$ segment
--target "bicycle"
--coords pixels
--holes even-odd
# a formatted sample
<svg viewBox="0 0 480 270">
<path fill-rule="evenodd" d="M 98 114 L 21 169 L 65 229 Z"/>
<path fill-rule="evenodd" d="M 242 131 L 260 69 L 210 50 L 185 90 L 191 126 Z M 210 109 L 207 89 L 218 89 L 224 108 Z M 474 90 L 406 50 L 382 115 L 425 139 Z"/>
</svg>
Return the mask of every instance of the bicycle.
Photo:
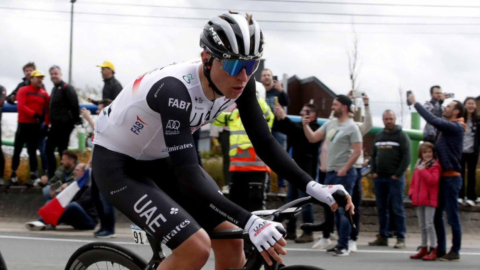
<svg viewBox="0 0 480 270">
<path fill-rule="evenodd" d="M 159 241 L 147 234 L 141 230 L 133 229 L 134 242 L 144 244 L 145 238 L 145 234 L 153 252 L 153 256 L 148 263 L 141 257 L 129 250 L 114 243 L 100 242 L 90 243 L 79 248 L 70 258 L 66 266 L 65 270 L 88 270 L 91 265 L 93 269 L 101 269 L 106 266 L 108 270 L 110 264 L 113 270 L 119 268 L 115 264 L 131 270 L 156 270 L 160 264 L 166 257 Z M 301 207 L 309 203 L 320 203 L 311 197 L 303 197 L 288 203 L 275 210 L 263 210 L 252 212 L 256 215 L 269 220 L 280 222 L 291 219 L 301 212 Z M 299 265 L 287 266 L 272 260 L 274 265 L 268 266 L 258 251 L 254 252 L 250 252 L 248 256 L 243 270 L 259 270 L 263 265 L 265 270 L 323 270 L 315 266 Z M 221 239 L 225 240 L 232 239 L 243 239 L 246 244 L 249 243 L 253 247 L 247 234 L 241 229 L 231 230 L 217 231 L 209 233 L 210 238 L 216 240 Z M 319 224 L 302 224 L 301 228 L 305 230 L 314 231 L 321 231 L 324 227 L 324 223 Z M 333 195 L 340 207 L 345 205 L 345 195 L 338 191 Z M 349 220 L 351 225 L 354 226 L 350 215 L 346 211 L 346 215 Z"/>
</svg>

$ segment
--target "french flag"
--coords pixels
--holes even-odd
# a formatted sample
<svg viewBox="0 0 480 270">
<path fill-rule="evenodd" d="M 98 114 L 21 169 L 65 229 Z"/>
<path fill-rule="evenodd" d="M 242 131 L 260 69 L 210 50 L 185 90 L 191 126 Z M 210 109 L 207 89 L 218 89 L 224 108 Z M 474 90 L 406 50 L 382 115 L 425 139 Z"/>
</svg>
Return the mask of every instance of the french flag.
<svg viewBox="0 0 480 270">
<path fill-rule="evenodd" d="M 68 204 L 70 203 L 77 193 L 83 186 L 87 184 L 89 180 L 90 171 L 89 169 L 85 171 L 84 175 L 71 184 L 48 203 L 39 209 L 38 213 L 46 224 L 50 224 L 56 227 L 59 220 Z"/>
</svg>

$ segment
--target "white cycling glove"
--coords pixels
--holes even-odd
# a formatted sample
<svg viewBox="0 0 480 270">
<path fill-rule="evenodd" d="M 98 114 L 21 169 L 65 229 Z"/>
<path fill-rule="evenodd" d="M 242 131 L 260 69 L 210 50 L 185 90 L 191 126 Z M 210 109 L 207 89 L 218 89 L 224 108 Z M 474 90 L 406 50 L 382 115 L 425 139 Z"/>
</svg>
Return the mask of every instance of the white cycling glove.
<svg viewBox="0 0 480 270">
<path fill-rule="evenodd" d="M 314 181 L 310 181 L 307 185 L 306 189 L 306 193 L 319 201 L 327 204 L 331 207 L 335 202 L 334 197 L 333 199 L 332 194 L 339 190 L 341 190 L 347 194 L 348 196 L 348 193 L 343 186 L 339 184 L 337 185 L 323 185 L 318 183 Z"/>
<path fill-rule="evenodd" d="M 280 227 L 284 230 L 283 224 L 277 222 L 265 220 L 257 216 L 253 215 L 248 221 L 245 227 L 244 231 L 249 233 L 249 236 L 251 241 L 257 249 L 259 251 L 267 250 L 283 237 L 276 227 Z"/>
</svg>

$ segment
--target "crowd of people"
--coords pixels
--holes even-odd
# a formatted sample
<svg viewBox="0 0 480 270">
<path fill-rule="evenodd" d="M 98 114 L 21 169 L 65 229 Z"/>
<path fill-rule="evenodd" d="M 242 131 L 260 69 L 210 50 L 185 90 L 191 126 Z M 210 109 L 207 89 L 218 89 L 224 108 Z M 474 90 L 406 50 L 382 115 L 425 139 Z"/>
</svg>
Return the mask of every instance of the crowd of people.
<svg viewBox="0 0 480 270">
<path fill-rule="evenodd" d="M 404 206 L 407 170 L 411 162 L 411 152 L 410 138 L 396 122 L 396 114 L 391 110 L 384 111 L 382 117 L 385 128 L 375 136 L 373 149 L 363 149 L 362 139 L 373 127 L 368 95 L 362 94 L 364 110 L 363 122 L 354 122 L 355 100 L 351 91 L 346 95 L 338 95 L 333 102 L 331 119 L 321 126 L 317 123 L 318 109 L 314 104 L 306 103 L 299 113 L 302 117 L 302 123 L 295 123 L 287 117 L 285 110 L 288 103 L 288 96 L 284 95 L 281 84 L 274 80 L 270 69 L 264 69 L 260 80 L 266 90 L 265 100 L 276 117 L 271 131 L 277 133 L 275 137 L 282 146 L 283 140 L 278 138 L 287 137 L 289 145 L 287 150 L 298 165 L 314 179 L 326 184 L 342 184 L 352 196 L 356 211 L 354 218 L 356 228 L 352 229 L 340 209 L 334 214 L 325 208 L 326 228 L 316 242 L 311 232 L 305 231 L 298 237 L 296 220 L 287 223 L 287 239 L 300 243 L 315 242 L 313 248 L 325 249 L 336 256 L 346 256 L 358 249 L 356 244 L 360 227 L 360 207 L 362 195 L 361 178 L 372 173 L 378 216 L 379 230 L 376 240 L 369 242 L 369 246 L 389 246 L 388 238 L 396 237 L 394 248 L 401 249 L 406 247 L 405 239 L 407 234 L 405 210 Z M 411 259 L 436 260 L 458 260 L 461 244 L 461 229 L 458 205 L 474 206 L 478 201 L 476 193 L 476 166 L 478 162 L 480 137 L 476 98 L 469 97 L 462 103 L 456 100 L 443 107 L 444 100 L 450 98 L 449 94 L 443 94 L 440 86 L 432 86 L 430 90 L 431 99 L 423 106 L 416 102 L 413 94 L 408 98 L 427 123 L 424 129 L 424 139 L 419 149 L 408 193 L 408 198 L 417 209 L 418 222 L 422 235 L 422 241 L 417 254 L 412 255 Z M 228 130 L 221 131 L 231 140 L 223 140 L 221 147 L 236 153 L 238 146 L 248 141 L 245 131 L 241 128 L 241 135 L 235 127 L 230 136 Z M 287 189 L 287 202 L 307 195 L 291 182 Z M 444 211 L 452 228 L 452 246 L 450 250 L 446 250 Z M 302 223 L 313 223 L 314 211 L 310 205 L 302 208 Z M 217 120 L 224 128 L 229 126 L 228 122 L 240 119 L 233 113 L 226 113 Z M 241 179 L 232 182 L 226 181 L 232 195 L 231 199 L 240 204 L 242 199 L 237 199 L 237 186 Z M 232 154 L 224 159 L 232 174 L 238 168 L 233 164 L 236 158 Z M 254 193 L 248 193 L 248 177 L 244 177 L 243 200 L 252 197 Z M 249 164 L 241 170 L 246 175 L 257 170 Z M 334 226 L 338 232 L 338 244 L 332 244 Z M 263 209 L 264 203 L 245 208 L 250 210 Z M 251 162 L 260 161 L 251 148 Z M 220 138 L 214 127 L 211 134 L 212 138 Z M 281 180 L 278 185 L 280 193 L 284 192 Z M 261 175 L 259 183 L 264 186 L 265 177 Z M 262 192 L 255 191 L 261 194 L 269 190 L 267 186 Z M 266 199 L 264 194 L 256 199 Z M 259 96 L 260 105 L 264 102 Z M 251 192 L 256 189 L 250 187 Z M 239 136 L 244 136 L 240 141 Z"/>
<path fill-rule="evenodd" d="M 68 149 L 70 136 L 75 126 L 82 124 L 81 115 L 93 129 L 94 124 L 90 116 L 90 112 L 84 108 L 80 111 L 77 93 L 73 86 L 63 81 L 61 68 L 56 65 L 51 66 L 49 73 L 51 81 L 54 85 L 49 94 L 46 90 L 43 81 L 46 75 L 36 68 L 35 63 L 29 62 L 23 68 L 24 77 L 17 87 L 7 96 L 4 86 L 0 86 L 2 105 L 4 101 L 17 105 L 18 113 L 17 129 L 15 134 L 11 173 L 7 183 L 4 179 L 4 173 L 5 161 L 1 152 L 0 169 L 0 185 L 4 185 L 8 188 L 19 184 L 17 173 L 20 161 L 20 155 L 25 143 L 29 159 L 30 178 L 23 184 L 29 187 L 38 187 L 43 189 L 43 193 L 47 203 L 83 174 L 92 164 L 78 163 L 78 158 L 76 153 Z M 95 237 L 106 238 L 114 236 L 114 216 L 113 207 L 99 193 L 94 181 L 90 181 L 68 206 L 61 221 L 78 229 L 89 230 L 94 229 L 97 223 L 97 217 L 101 222 L 101 228 L 94 233 Z M 112 62 L 106 61 L 99 65 L 105 83 L 102 92 L 103 99 L 98 101 L 89 99 L 93 104 L 98 105 L 99 110 L 110 104 L 123 88 L 115 77 L 115 68 Z M 27 228 L 34 230 L 40 230 L 52 228 L 51 224 L 45 224 L 41 220 L 27 223 Z M 38 170 L 37 149 L 40 153 L 42 169 Z M 55 154 L 56 149 L 60 158 L 60 167 L 57 167 L 58 159 Z"/>
<path fill-rule="evenodd" d="M 375 136 L 373 149 L 363 149 L 363 138 L 373 127 L 368 95 L 362 94 L 364 113 L 363 122 L 354 122 L 355 100 L 351 91 L 346 95 L 337 95 L 333 101 L 331 118 L 321 126 L 317 122 L 319 108 L 313 103 L 306 103 L 299 113 L 302 118 L 301 123 L 295 123 L 287 117 L 285 110 L 289 104 L 289 98 L 269 68 L 261 71 L 261 83 L 257 83 L 257 99 L 275 139 L 287 151 L 302 170 L 322 184 L 331 185 L 341 184 L 350 195 L 357 210 L 354 219 L 356 228 L 352 229 L 341 208 L 333 213 L 325 206 L 326 228 L 316 242 L 311 232 L 305 231 L 298 237 L 296 220 L 288 221 L 286 239 L 301 243 L 315 242 L 313 248 L 325 249 L 334 256 L 347 256 L 358 249 L 356 243 L 360 228 L 360 206 L 362 198 L 361 178 L 372 173 L 379 223 L 378 236 L 369 246 L 388 246 L 393 226 L 396 239 L 395 248 L 405 248 L 406 220 L 404 205 L 404 193 L 406 186 L 406 171 L 411 161 L 409 137 L 396 122 L 396 114 L 391 110 L 384 111 L 382 117 L 385 128 Z M 454 99 L 445 107 L 443 103 L 447 96 L 438 85 L 430 88 L 431 100 L 422 105 L 417 102 L 413 93 L 407 98 L 427 123 L 424 129 L 424 140 L 419 148 L 408 196 L 417 211 L 422 240 L 417 254 L 412 255 L 411 259 L 436 260 L 459 260 L 462 236 L 458 204 L 473 206 L 478 202 L 476 191 L 476 170 L 480 149 L 480 117 L 477 113 L 477 99 L 469 96 L 463 103 Z M 18 120 L 12 163 L 12 173 L 6 184 L 3 179 L 4 165 L 3 153 L 0 157 L 0 184 L 8 186 L 19 184 L 16 173 L 24 143 L 29 154 L 30 178 L 25 185 L 41 187 L 47 203 L 90 168 L 91 164 L 79 163 L 76 153 L 67 149 L 70 136 L 74 126 L 81 123 L 81 116 L 94 129 L 94 122 L 88 109 L 79 109 L 78 97 L 73 87 L 63 81 L 61 67 L 54 65 L 48 70 L 54 86 L 49 95 L 42 82 L 45 76 L 33 63 L 27 63 L 23 68 L 25 76 L 17 88 L 7 96 L 5 88 L 0 86 L 1 100 L 18 106 Z M 250 211 L 265 209 L 266 193 L 270 188 L 271 170 L 256 153 L 243 125 L 236 105 L 232 104 L 227 110 L 219 115 L 211 127 L 212 142 L 224 155 L 224 178 L 232 201 Z M 81 230 L 93 230 L 100 219 L 101 228 L 95 233 L 96 237 L 114 237 L 114 207 L 99 192 L 92 175 L 92 181 L 71 201 L 60 222 Z M 99 65 L 105 83 L 102 100 L 88 100 L 98 106 L 97 115 L 110 104 L 123 88 L 114 76 L 115 68 L 111 62 L 107 61 Z M 293 183 L 286 186 L 284 179 L 278 178 L 278 192 L 285 194 L 288 202 L 308 195 Z M 452 247 L 447 253 L 444 219 L 445 211 L 452 230 Z M 314 211 L 310 204 L 302 209 L 302 223 L 314 223 Z M 41 219 L 25 224 L 31 231 L 53 228 Z M 42 170 L 38 170 L 36 150 L 41 152 Z M 332 243 L 332 235 L 336 228 L 338 235 L 337 244 Z M 56 148 L 59 154 L 61 166 L 57 168 Z"/>
</svg>

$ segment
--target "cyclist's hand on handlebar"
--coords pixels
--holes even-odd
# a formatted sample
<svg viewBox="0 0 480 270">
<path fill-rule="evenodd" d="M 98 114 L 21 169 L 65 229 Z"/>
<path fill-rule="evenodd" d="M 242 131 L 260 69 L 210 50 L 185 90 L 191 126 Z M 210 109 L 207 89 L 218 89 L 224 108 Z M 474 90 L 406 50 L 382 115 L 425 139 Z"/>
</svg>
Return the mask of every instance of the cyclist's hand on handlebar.
<svg viewBox="0 0 480 270">
<path fill-rule="evenodd" d="M 247 223 L 245 230 L 249 235 L 251 241 L 264 258 L 268 265 L 272 265 L 272 259 L 271 261 L 270 256 L 276 261 L 282 263 L 283 259 L 278 254 L 284 255 L 288 252 L 283 248 L 287 244 L 282 235 L 285 231 L 282 224 L 277 222 L 264 220 L 257 216 L 253 215 L 252 216 Z"/>
<path fill-rule="evenodd" d="M 346 198 L 347 202 L 345 205 L 345 210 L 349 212 L 351 216 L 355 215 L 355 207 L 352 202 L 352 198 L 350 195 L 346 195 L 345 200 Z M 333 213 L 334 212 L 337 211 L 338 207 L 338 203 L 335 203 L 330 206 L 330 210 L 331 208 Z"/>
<path fill-rule="evenodd" d="M 346 195 L 345 198 L 346 201 L 345 206 L 342 206 L 344 209 L 350 213 L 350 215 L 354 215 L 355 214 L 354 209 L 355 211 L 355 207 L 352 202 L 351 197 L 350 195 Z M 331 209 L 333 212 L 337 210 L 339 206 L 337 202 L 331 206 Z"/>
</svg>

